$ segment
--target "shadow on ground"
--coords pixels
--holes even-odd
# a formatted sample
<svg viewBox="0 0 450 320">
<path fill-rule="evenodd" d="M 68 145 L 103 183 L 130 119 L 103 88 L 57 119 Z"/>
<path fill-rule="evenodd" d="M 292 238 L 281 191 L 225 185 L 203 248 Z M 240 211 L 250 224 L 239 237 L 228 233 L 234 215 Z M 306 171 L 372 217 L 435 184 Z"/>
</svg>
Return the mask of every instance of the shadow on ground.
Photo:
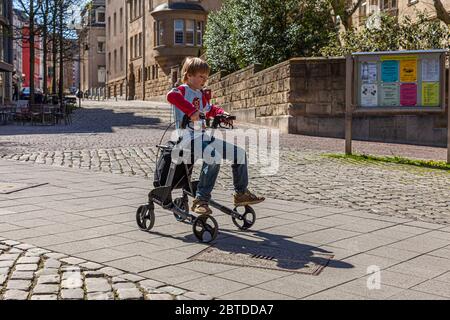
<svg viewBox="0 0 450 320">
<path fill-rule="evenodd" d="M 29 123 L 22 124 L 18 122 L 0 126 L 0 136 L 19 135 L 48 134 L 95 133 L 112 133 L 114 127 L 131 128 L 145 128 L 166 129 L 168 124 L 161 122 L 160 118 L 139 116 L 132 112 L 123 112 L 117 113 L 110 109 L 96 108 L 83 109 L 75 110 L 72 116 L 72 124 L 64 125 L 64 122 L 56 125 L 32 125 Z"/>
<path fill-rule="evenodd" d="M 292 237 L 259 231 L 236 232 L 232 230 L 221 229 L 219 236 L 210 246 L 218 249 L 223 253 L 236 254 L 241 254 L 254 257 L 261 256 L 274 257 L 276 262 L 276 270 L 290 272 L 310 273 L 308 272 L 302 272 L 301 269 L 305 270 L 313 265 L 318 266 L 345 269 L 353 268 L 354 266 L 348 263 L 337 260 L 333 260 L 333 252 L 328 251 L 318 247 L 300 243 L 288 240 Z M 163 237 L 175 239 L 188 243 L 199 243 L 193 234 L 181 237 L 160 233 L 156 231 L 150 231 L 150 233 Z M 239 234 L 244 234 L 246 238 L 239 237 Z M 209 245 L 205 243 L 205 250 Z M 221 263 L 219 259 L 214 263 Z"/>
</svg>

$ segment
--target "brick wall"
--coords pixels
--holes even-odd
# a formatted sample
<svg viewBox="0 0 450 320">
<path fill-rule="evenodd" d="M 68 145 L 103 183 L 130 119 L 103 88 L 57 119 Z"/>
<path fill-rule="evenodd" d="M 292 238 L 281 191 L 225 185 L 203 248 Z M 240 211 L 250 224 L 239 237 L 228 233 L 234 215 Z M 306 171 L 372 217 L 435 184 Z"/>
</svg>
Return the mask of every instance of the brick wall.
<svg viewBox="0 0 450 320">
<path fill-rule="evenodd" d="M 210 77 L 208 85 L 212 89 L 214 102 L 237 116 L 240 121 L 251 122 L 278 128 L 285 133 L 295 133 L 308 135 L 344 138 L 345 94 L 345 58 L 295 58 L 264 70 L 258 65 L 253 65 L 229 75 L 218 73 L 214 74 Z M 364 140 L 409 143 L 438 146 L 446 146 L 447 136 L 447 118 L 445 114 L 418 114 L 409 115 L 393 115 L 389 116 L 377 115 L 368 116 L 366 115 L 354 116 L 353 133 L 355 139 Z"/>
</svg>

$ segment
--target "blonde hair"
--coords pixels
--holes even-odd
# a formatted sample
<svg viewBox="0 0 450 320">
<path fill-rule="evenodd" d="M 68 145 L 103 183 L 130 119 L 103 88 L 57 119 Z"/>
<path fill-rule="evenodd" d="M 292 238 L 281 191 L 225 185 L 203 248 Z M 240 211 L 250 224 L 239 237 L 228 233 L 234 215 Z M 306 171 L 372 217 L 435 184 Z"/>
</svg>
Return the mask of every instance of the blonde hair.
<svg viewBox="0 0 450 320">
<path fill-rule="evenodd" d="M 181 79 L 183 83 L 186 83 L 188 79 L 187 76 L 190 75 L 195 75 L 198 73 L 204 73 L 209 74 L 210 72 L 210 68 L 208 64 L 206 62 L 199 58 L 195 57 L 187 57 L 183 65 Z"/>
</svg>

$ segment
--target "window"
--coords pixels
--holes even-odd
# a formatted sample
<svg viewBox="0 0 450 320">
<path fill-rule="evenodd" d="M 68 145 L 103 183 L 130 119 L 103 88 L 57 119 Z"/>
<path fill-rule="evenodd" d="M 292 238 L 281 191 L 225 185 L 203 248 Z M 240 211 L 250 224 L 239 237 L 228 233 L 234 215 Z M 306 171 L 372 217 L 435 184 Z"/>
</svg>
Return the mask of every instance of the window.
<svg viewBox="0 0 450 320">
<path fill-rule="evenodd" d="M 119 23 L 120 33 L 123 33 L 123 8 L 120 8 L 119 15 Z"/>
<path fill-rule="evenodd" d="M 130 11 L 129 17 L 130 15 L 130 21 L 134 20 L 133 19 L 133 9 L 134 11 L 133 1 L 130 1 L 130 9 L 129 13 Z"/>
<path fill-rule="evenodd" d="M 108 17 L 108 38 L 111 38 L 111 17 Z"/>
<path fill-rule="evenodd" d="M 163 22 L 161 21 L 155 21 L 154 24 L 154 45 L 157 46 L 162 45 L 163 33 Z"/>
<path fill-rule="evenodd" d="M 106 49 L 106 42 L 104 38 L 105 37 L 98 37 L 97 40 L 97 52 L 100 53 L 105 53 Z"/>
<path fill-rule="evenodd" d="M 117 73 L 117 50 L 114 50 L 114 73 Z"/>
<path fill-rule="evenodd" d="M 367 14 L 367 0 L 363 0 L 360 5 L 359 10 L 359 16 L 365 17 Z"/>
<path fill-rule="evenodd" d="M 163 43 L 163 31 L 164 33 L 163 26 L 163 21 L 158 21 L 158 41 L 159 45 L 162 45 Z"/>
<path fill-rule="evenodd" d="M 120 71 L 123 71 L 124 69 L 124 51 L 123 47 L 120 47 Z"/>
<path fill-rule="evenodd" d="M 105 9 L 104 7 L 100 7 L 95 11 L 96 13 L 96 22 L 99 23 L 104 24 L 106 21 L 105 13 Z"/>
<path fill-rule="evenodd" d="M 101 83 L 105 83 L 106 81 L 106 67 L 104 66 L 98 66 L 98 82 Z"/>
<path fill-rule="evenodd" d="M 118 35 L 117 34 L 117 15 L 115 11 L 113 17 L 113 24 L 114 36 Z"/>
<path fill-rule="evenodd" d="M 175 20 L 174 23 L 174 28 L 175 44 L 183 44 L 184 42 L 184 20 Z"/>
<path fill-rule="evenodd" d="M 130 51 L 131 59 L 135 58 L 134 57 L 134 53 L 133 48 L 134 48 L 133 39 L 135 38 L 131 37 L 130 40 Z"/>
<path fill-rule="evenodd" d="M 368 12 L 370 15 L 373 14 L 378 11 L 379 6 L 378 4 L 378 0 L 370 0 L 370 5 L 368 9 Z"/>
<path fill-rule="evenodd" d="M 139 38 L 138 53 L 139 57 L 142 56 L 142 33 L 139 33 Z"/>
<path fill-rule="evenodd" d="M 381 10 L 388 10 L 397 9 L 397 0 L 381 0 L 380 7 L 381 5 Z"/>
<path fill-rule="evenodd" d="M 197 37 L 197 44 L 198 46 L 202 46 L 203 40 L 203 21 L 197 21 L 197 31 L 196 29 Z"/>
<path fill-rule="evenodd" d="M 138 39 L 138 35 L 135 35 L 134 38 L 134 46 L 135 44 L 134 51 L 134 55 L 136 59 L 138 56 L 138 45 L 139 47 Z"/>
<path fill-rule="evenodd" d="M 194 35 L 195 21 L 193 20 L 187 20 L 186 23 L 186 45 L 190 45 L 193 46 L 194 44 Z"/>
</svg>

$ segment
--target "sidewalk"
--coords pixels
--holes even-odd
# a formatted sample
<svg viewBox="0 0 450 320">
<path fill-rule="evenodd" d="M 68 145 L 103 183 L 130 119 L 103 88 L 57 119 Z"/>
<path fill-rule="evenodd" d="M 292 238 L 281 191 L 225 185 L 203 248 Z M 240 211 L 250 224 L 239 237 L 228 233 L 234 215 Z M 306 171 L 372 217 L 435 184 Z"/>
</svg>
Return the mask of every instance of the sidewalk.
<svg viewBox="0 0 450 320">
<path fill-rule="evenodd" d="M 80 288 L 85 288 L 84 298 L 122 298 L 126 297 L 151 299 L 161 297 L 186 299 L 211 297 L 221 299 L 450 299 L 450 227 L 393 217 L 375 215 L 367 212 L 270 199 L 255 207 L 257 222 L 250 232 L 238 232 L 230 217 L 214 212 L 220 227 L 219 237 L 211 246 L 198 243 L 193 235 L 191 226 L 176 222 L 172 214 L 156 207 L 156 224 L 150 233 L 139 231 L 135 221 L 136 208 L 145 202 L 152 181 L 141 178 L 77 170 L 55 166 L 49 166 L 0 160 L 0 183 L 47 184 L 9 194 L 0 194 L 0 295 L 3 299 L 9 290 L 28 292 L 27 298 L 51 294 L 53 298 L 61 298 L 65 283 L 53 280 L 52 292 L 41 288 L 36 292 L 36 284 L 45 284 L 36 270 L 42 270 L 49 259 L 65 272 L 74 273 Z M 11 286 L 13 271 L 28 272 L 29 284 L 16 282 Z M 230 206 L 231 195 L 225 192 L 215 192 L 213 196 L 220 202 Z M 114 270 L 106 280 L 89 280 L 94 274 L 100 278 L 104 270 Z M 242 266 L 256 264 L 263 267 L 257 268 Z M 380 274 L 367 274 L 375 270 L 381 270 Z M 123 274 L 127 275 L 120 282 L 117 277 Z M 23 259 L 37 256 L 41 259 Z M 110 291 L 101 291 L 102 287 Z"/>
</svg>

